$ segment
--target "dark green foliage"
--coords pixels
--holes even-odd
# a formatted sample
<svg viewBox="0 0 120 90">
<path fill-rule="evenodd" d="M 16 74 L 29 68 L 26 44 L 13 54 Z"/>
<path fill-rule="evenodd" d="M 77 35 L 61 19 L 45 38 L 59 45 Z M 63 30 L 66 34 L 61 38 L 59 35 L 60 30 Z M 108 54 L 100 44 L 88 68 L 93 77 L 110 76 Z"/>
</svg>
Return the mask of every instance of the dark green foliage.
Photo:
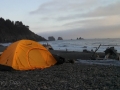
<svg viewBox="0 0 120 90">
<path fill-rule="evenodd" d="M 15 21 L 15 24 L 14 22 L 9 20 L 10 19 L 5 20 L 2 18 L 0 18 L 0 43 L 10 42 L 14 42 L 18 40 L 24 39 L 28 39 L 38 41 L 42 41 L 46 40 L 46 39 L 40 36 L 29 30 L 29 26 L 27 26 L 23 25 L 23 23 L 19 21 Z"/>
</svg>

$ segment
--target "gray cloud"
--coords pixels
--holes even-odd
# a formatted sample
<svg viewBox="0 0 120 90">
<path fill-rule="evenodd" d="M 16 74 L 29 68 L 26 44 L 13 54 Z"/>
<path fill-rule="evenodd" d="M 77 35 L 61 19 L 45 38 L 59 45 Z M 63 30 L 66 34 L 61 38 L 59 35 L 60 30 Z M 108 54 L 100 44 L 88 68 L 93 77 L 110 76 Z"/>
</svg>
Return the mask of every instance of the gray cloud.
<svg viewBox="0 0 120 90">
<path fill-rule="evenodd" d="M 59 21 L 64 20 L 77 19 L 83 18 L 94 17 L 98 17 L 107 16 L 116 15 L 120 15 L 120 11 L 119 10 L 120 6 L 120 2 L 117 2 L 119 3 L 115 3 L 110 5 L 105 6 L 101 6 L 97 8 L 94 10 L 87 12 L 89 13 L 80 14 L 82 13 L 78 14 L 70 15 L 62 17 L 58 17 L 57 20 Z"/>
<path fill-rule="evenodd" d="M 53 0 L 53 1 L 45 3 L 43 3 L 43 4 L 39 6 L 39 8 L 35 10 L 30 12 L 30 14 L 42 14 L 42 15 L 46 14 L 50 14 L 55 12 L 60 9 L 61 9 L 61 8 L 63 5 L 60 6 L 57 0 L 55 1 Z"/>
<path fill-rule="evenodd" d="M 119 35 L 120 31 L 120 10 L 119 12 L 120 5 L 120 1 L 118 0 L 50 0 L 52 1 L 43 4 L 38 7 L 39 8 L 35 10 L 30 12 L 30 15 L 38 15 L 41 21 L 42 25 L 37 27 L 45 30 L 47 30 L 39 34 L 47 37 L 52 35 L 55 36 L 57 39 L 57 36 L 61 36 L 64 38 L 77 38 L 77 36 L 83 37 L 85 38 L 106 37 L 120 37 Z M 54 30 L 56 31 L 53 31 Z"/>
<path fill-rule="evenodd" d="M 116 3 L 109 5 L 105 7 L 100 7 L 95 10 L 92 12 L 82 15 L 82 16 L 87 17 L 93 17 L 106 16 L 116 15 L 120 15 L 120 11 L 119 10 L 120 6 L 120 2 Z"/>
<path fill-rule="evenodd" d="M 83 0 L 85 1 L 79 0 L 74 0 L 76 1 L 72 0 L 51 0 L 51 1 L 44 3 L 38 7 L 39 8 L 35 10 L 30 12 L 30 14 L 34 15 L 32 14 L 46 15 L 47 13 L 47 16 L 53 14 L 53 15 L 58 14 L 60 16 L 64 16 L 71 15 L 72 18 L 72 15 L 77 14 L 84 13 L 86 10 L 89 11 L 89 9 L 93 8 L 94 6 L 97 7 L 101 5 L 100 3 L 103 3 L 104 0 L 96 1 L 98 0 Z M 107 0 L 107 4 L 109 1 L 110 0 Z"/>
<path fill-rule="evenodd" d="M 109 26 L 120 25 L 120 15 L 118 16 L 114 15 L 116 16 L 112 16 L 101 18 L 91 18 L 83 20 L 80 20 L 72 22 L 67 23 L 62 26 L 64 26 L 68 27 L 71 26 L 75 26 L 76 28 L 76 24 L 78 27 L 78 24 L 80 29 L 81 27 L 84 28 L 82 27 L 87 28 L 96 27 Z"/>
<path fill-rule="evenodd" d="M 72 20 L 77 19 L 89 17 L 96 17 L 105 16 L 116 15 L 120 15 L 120 11 L 119 10 L 120 6 L 120 2 L 119 1 L 115 3 L 109 3 L 110 0 L 99 0 L 101 1 L 95 0 L 83 0 L 85 1 L 77 0 L 75 1 L 71 0 L 67 1 L 69 0 L 52 0 L 52 1 L 45 3 L 43 3 L 43 4 L 39 6 L 39 8 L 35 10 L 30 12 L 30 14 L 38 14 L 42 16 L 42 20 L 46 19 L 47 20 L 51 19 L 59 21 L 69 20 L 72 19 Z"/>
<path fill-rule="evenodd" d="M 70 10 L 71 11 L 76 8 L 79 8 L 79 5 L 82 5 L 78 2 L 80 2 L 80 0 L 72 1 L 74 0 L 52 0 L 51 2 L 43 3 L 43 4 L 39 6 L 39 8 L 35 10 L 30 12 L 30 14 L 46 14 L 47 12 L 47 14 L 51 13 L 64 12 L 67 10 L 68 12 Z"/>
<path fill-rule="evenodd" d="M 119 36 L 120 30 L 120 26 L 111 26 L 107 27 L 103 26 L 105 27 L 98 27 L 88 28 L 90 29 L 86 28 L 83 28 L 79 29 L 79 28 L 68 30 L 62 31 L 50 32 L 46 32 L 40 33 L 38 34 L 43 35 L 47 40 L 48 36 L 54 36 L 56 39 L 60 36 L 64 38 L 65 39 L 76 39 L 78 37 L 82 37 L 86 39 L 89 38 L 114 38 L 116 36 L 118 38 L 120 38 L 120 34 Z"/>
</svg>

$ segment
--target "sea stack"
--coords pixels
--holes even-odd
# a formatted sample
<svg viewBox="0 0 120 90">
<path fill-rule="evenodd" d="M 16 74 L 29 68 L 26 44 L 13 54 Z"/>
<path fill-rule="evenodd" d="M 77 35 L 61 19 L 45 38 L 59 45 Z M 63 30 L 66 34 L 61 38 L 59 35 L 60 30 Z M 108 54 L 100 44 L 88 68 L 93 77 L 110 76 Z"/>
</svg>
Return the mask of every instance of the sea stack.
<svg viewBox="0 0 120 90">
<path fill-rule="evenodd" d="M 58 37 L 58 40 L 63 40 L 63 38 L 62 37 Z"/>
<path fill-rule="evenodd" d="M 53 36 L 49 36 L 48 39 L 50 41 L 55 41 L 55 38 Z"/>
</svg>

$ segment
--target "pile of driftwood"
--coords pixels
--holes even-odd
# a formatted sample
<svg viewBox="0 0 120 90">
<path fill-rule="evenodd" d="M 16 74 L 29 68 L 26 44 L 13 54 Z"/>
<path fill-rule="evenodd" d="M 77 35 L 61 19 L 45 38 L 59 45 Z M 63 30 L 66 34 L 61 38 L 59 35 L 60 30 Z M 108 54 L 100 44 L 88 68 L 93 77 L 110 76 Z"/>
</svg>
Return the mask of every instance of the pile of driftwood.
<svg viewBox="0 0 120 90">
<path fill-rule="evenodd" d="M 117 50 L 113 47 L 109 47 L 104 51 L 105 55 L 105 57 L 104 58 L 100 58 L 98 54 L 96 53 L 99 48 L 100 48 L 101 44 L 100 44 L 98 48 L 97 47 L 95 51 L 93 51 L 93 55 L 92 53 L 91 58 L 93 60 L 105 60 L 109 59 L 120 60 L 120 56 L 117 52 Z"/>
</svg>

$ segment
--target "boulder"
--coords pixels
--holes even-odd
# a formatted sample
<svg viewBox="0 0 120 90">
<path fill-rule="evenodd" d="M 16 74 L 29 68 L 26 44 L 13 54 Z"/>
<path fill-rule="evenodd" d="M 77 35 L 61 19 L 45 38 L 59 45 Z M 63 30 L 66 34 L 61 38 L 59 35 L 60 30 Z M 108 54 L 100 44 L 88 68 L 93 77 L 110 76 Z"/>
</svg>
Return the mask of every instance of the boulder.
<svg viewBox="0 0 120 90">
<path fill-rule="evenodd" d="M 58 37 L 58 40 L 63 40 L 63 38 L 62 37 Z"/>
</svg>

